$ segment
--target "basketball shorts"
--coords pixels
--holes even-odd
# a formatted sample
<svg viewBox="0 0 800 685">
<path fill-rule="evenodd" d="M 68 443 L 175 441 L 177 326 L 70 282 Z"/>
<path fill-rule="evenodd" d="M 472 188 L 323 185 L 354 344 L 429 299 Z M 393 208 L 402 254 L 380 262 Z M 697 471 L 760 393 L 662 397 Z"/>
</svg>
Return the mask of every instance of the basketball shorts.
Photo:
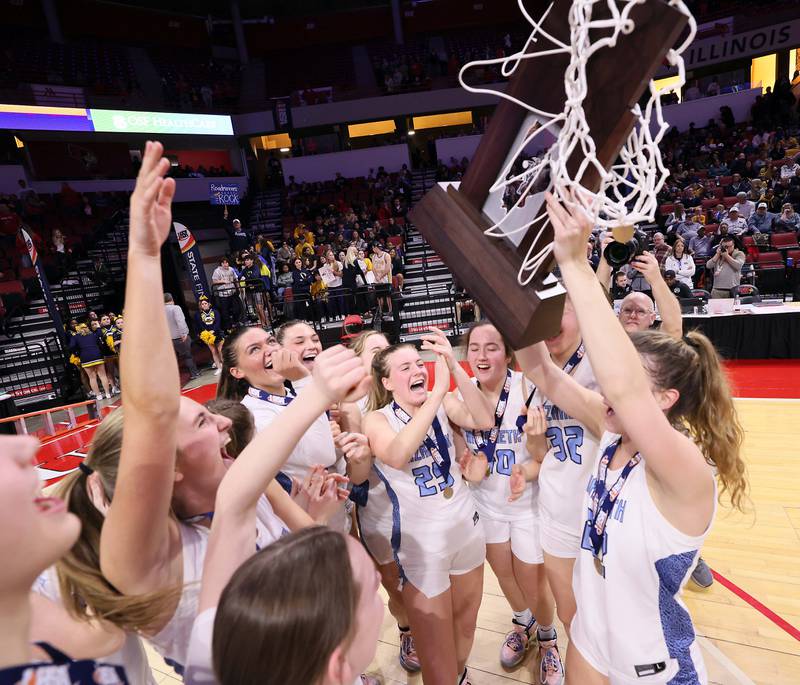
<svg viewBox="0 0 800 685">
<path fill-rule="evenodd" d="M 375 507 L 371 500 L 366 509 L 356 506 L 358 529 L 362 543 L 377 565 L 382 566 L 395 561 L 391 544 L 392 526 L 392 512 L 390 508 L 380 511 L 380 515 L 375 515 Z"/>
<path fill-rule="evenodd" d="M 543 564 L 543 555 L 540 537 L 538 518 L 531 516 L 527 518 L 513 521 L 503 521 L 490 518 L 485 514 L 481 514 L 486 540 L 486 544 L 498 544 L 510 541 L 513 555 L 523 563 L 532 564 Z"/>
<path fill-rule="evenodd" d="M 540 507 L 539 528 L 541 547 L 544 553 L 556 557 L 573 559 L 577 558 L 580 548 L 580 530 L 571 531 L 561 523 L 553 520 Z"/>
<path fill-rule="evenodd" d="M 444 552 L 434 553 L 426 551 L 424 543 L 420 540 L 416 540 L 404 530 L 398 556 L 400 564 L 401 575 L 428 598 L 436 597 L 450 588 L 450 576 L 465 574 L 482 565 L 485 560 L 485 538 L 482 524 L 476 511 L 474 518 L 448 532 L 448 540 L 452 541 Z"/>
</svg>

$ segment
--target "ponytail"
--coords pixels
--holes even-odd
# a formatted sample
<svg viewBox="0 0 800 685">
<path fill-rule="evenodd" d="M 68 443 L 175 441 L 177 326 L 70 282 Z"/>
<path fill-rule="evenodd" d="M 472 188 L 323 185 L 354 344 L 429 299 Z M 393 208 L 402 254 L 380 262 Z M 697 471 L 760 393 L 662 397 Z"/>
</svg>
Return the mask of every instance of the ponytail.
<svg viewBox="0 0 800 685">
<path fill-rule="evenodd" d="M 181 587 L 171 588 L 142 595 L 122 595 L 103 575 L 100 564 L 100 542 L 105 516 L 92 499 L 89 486 L 89 478 L 97 478 L 107 501 L 112 501 L 117 475 L 122 441 L 123 419 L 122 409 L 118 408 L 106 417 L 96 431 L 85 462 L 86 466 L 62 479 L 56 487 L 55 494 L 66 502 L 68 510 L 79 518 L 82 524 L 80 536 L 70 551 L 56 563 L 61 600 L 65 608 L 73 617 L 84 620 L 95 618 L 106 620 L 127 631 L 145 630 L 160 623 L 164 618 L 172 615 L 180 597 Z"/>
<path fill-rule="evenodd" d="M 667 413 L 668 419 L 677 427 L 685 428 L 710 464 L 716 467 L 721 485 L 720 495 L 725 491 L 733 507 L 743 511 L 747 493 L 746 468 L 740 453 L 744 437 L 725 374 L 714 346 L 706 336 L 696 331 L 689 332 L 681 341 L 658 331 L 646 331 L 630 334 L 638 353 L 646 360 L 646 367 L 655 386 L 661 389 L 676 389 L 680 396 Z"/>
</svg>

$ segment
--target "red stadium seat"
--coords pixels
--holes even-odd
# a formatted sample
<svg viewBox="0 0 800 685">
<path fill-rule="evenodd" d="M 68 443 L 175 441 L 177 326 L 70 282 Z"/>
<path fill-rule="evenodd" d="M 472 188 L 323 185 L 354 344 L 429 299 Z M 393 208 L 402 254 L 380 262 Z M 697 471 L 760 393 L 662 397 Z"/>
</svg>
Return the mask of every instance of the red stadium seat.
<svg viewBox="0 0 800 685">
<path fill-rule="evenodd" d="M 762 252 L 759 254 L 757 262 L 759 266 L 766 266 L 783 265 L 783 258 L 780 252 L 776 251 L 770 251 L 766 252 Z"/>
<path fill-rule="evenodd" d="M 770 243 L 772 248 L 778 250 L 786 250 L 799 248 L 799 246 L 796 234 L 792 232 L 785 232 L 783 233 L 775 233 L 770 236 Z"/>
<path fill-rule="evenodd" d="M 660 206 L 659 210 L 661 214 L 665 216 L 668 215 L 674 211 L 674 204 L 664 204 Z"/>
<path fill-rule="evenodd" d="M 794 264 L 794 268 L 800 268 L 800 249 L 796 249 L 794 250 L 789 250 L 786 255 L 787 259 L 792 259 Z"/>
<path fill-rule="evenodd" d="M 388 238 L 388 242 L 395 247 L 398 248 L 402 246 L 403 242 L 402 238 L 399 236 L 391 236 Z"/>
<path fill-rule="evenodd" d="M 727 196 L 722 198 L 722 203 L 726 209 L 728 209 L 735 204 L 736 204 L 737 200 L 736 196 Z"/>
</svg>

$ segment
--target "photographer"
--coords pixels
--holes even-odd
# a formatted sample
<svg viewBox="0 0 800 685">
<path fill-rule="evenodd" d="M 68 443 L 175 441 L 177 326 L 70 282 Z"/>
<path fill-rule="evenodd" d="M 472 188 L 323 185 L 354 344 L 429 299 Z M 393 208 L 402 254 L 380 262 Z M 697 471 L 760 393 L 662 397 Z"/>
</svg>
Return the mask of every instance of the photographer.
<svg viewBox="0 0 800 685">
<path fill-rule="evenodd" d="M 729 298 L 731 288 L 740 284 L 742 267 L 745 261 L 745 253 L 735 248 L 733 237 L 724 237 L 719 245 L 713 257 L 709 259 L 706 266 L 713 271 L 714 278 L 711 298 Z"/>
<path fill-rule="evenodd" d="M 633 275 L 644 278 L 652 293 L 652 300 L 645 292 L 632 292 L 623 298 L 619 317 L 623 326 L 629 333 L 650 328 L 655 322 L 654 300 L 661 318 L 661 331 L 679 339 L 682 335 L 682 317 L 679 303 L 662 276 L 659 264 L 653 255 L 645 251 L 630 262 L 628 275 L 633 281 Z M 613 240 L 610 234 L 603 239 L 600 262 L 596 274 L 604 289 L 609 290 L 611 282 L 611 268 L 605 258 L 605 249 Z"/>
</svg>

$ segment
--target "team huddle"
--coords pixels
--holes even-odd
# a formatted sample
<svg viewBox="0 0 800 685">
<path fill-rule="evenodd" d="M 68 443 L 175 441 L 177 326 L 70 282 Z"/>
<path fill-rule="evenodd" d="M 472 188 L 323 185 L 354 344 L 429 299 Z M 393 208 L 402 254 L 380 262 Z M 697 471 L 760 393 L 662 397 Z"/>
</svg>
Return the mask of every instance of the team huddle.
<svg viewBox="0 0 800 685">
<path fill-rule="evenodd" d="M 657 331 L 626 333 L 584 257 L 591 223 L 549 196 L 555 254 L 568 295 L 558 336 L 524 349 L 512 351 L 491 322 L 478 322 L 463 339 L 469 375 L 443 332 L 431 328 L 420 349 L 433 359 L 433 379 L 415 346 L 391 343 L 380 332 L 364 331 L 349 345 L 323 349 L 312 327 L 296 320 L 273 334 L 257 327 L 239 329 L 224 339 L 217 399 L 205 407 L 180 394 L 177 365 L 162 308 L 161 247 L 169 232 L 174 187 L 160 143 L 148 143 L 131 203 L 125 325 L 131 340 L 148 340 L 148 346 L 125 345 L 119 360 L 123 404 L 100 423 L 84 465 L 58 485 L 57 498 L 31 500 L 35 440 L 1 438 L 14 459 L 0 460 L 3 514 L 21 524 L 0 537 L 5 559 L 1 586 L 18 588 L 18 649 L 0 665 L 0 682 L 152 683 L 141 640 L 147 640 L 188 683 L 334 685 L 380 682 L 365 673 L 375 655 L 384 615 L 381 583 L 399 631 L 399 664 L 434 685 L 479 683 L 468 668 L 488 561 L 513 612 L 498 656 L 504 668 L 516 668 L 534 645 L 537 650 L 535 683 L 554 684 L 708 683 L 690 617 L 680 596 L 714 518 L 719 489 L 740 508 L 748 487 L 739 451 L 743 437 L 716 352 L 698 332 L 679 337 Z M 562 662 L 554 624 L 556 612 L 570 641 Z"/>
</svg>

